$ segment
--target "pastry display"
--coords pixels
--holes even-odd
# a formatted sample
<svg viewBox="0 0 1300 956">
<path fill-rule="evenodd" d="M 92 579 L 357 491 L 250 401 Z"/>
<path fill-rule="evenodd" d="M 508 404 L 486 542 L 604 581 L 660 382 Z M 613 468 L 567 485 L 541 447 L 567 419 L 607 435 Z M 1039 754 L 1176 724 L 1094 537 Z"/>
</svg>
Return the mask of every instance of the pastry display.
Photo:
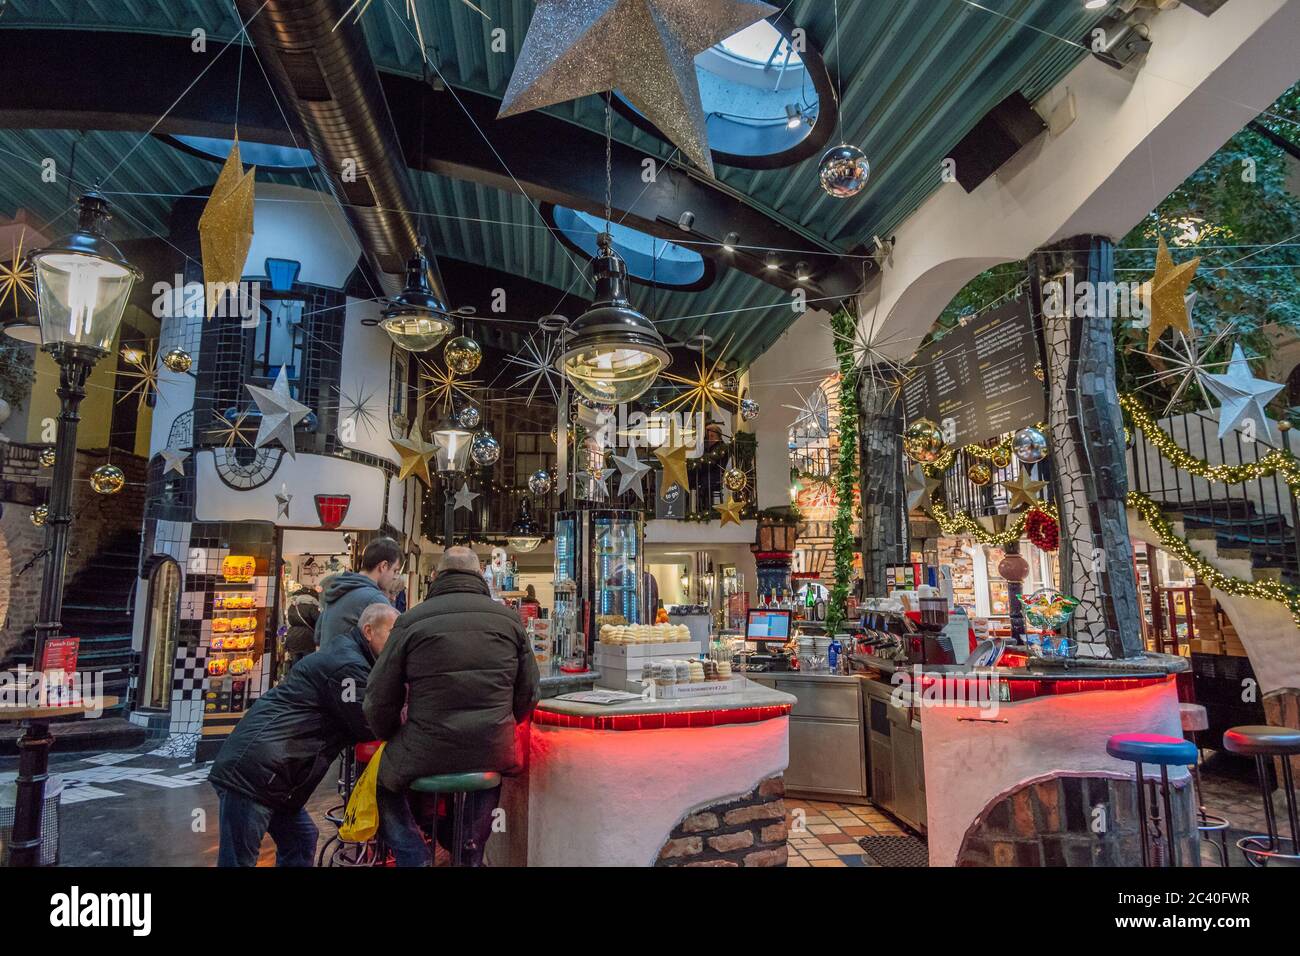
<svg viewBox="0 0 1300 956">
<path fill-rule="evenodd" d="M 697 660 L 693 660 L 689 662 L 689 679 L 690 683 L 697 683 L 704 682 L 705 678 L 705 670 L 702 662 Z"/>
<path fill-rule="evenodd" d="M 607 645 L 627 645 L 689 642 L 691 638 L 689 630 L 686 626 L 663 623 L 651 625 L 643 624 L 621 624 L 605 623 L 600 626 L 599 635 L 600 642 Z"/>
</svg>

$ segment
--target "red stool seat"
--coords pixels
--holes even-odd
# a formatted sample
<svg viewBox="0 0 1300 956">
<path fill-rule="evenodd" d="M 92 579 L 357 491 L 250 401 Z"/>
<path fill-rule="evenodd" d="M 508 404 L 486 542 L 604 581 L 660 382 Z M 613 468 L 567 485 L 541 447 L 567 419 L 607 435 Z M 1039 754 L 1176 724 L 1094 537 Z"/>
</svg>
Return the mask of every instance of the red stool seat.
<svg viewBox="0 0 1300 956">
<path fill-rule="evenodd" d="M 370 741 L 357 744 L 354 749 L 355 758 L 358 763 L 363 764 L 370 762 L 384 741 Z"/>
</svg>

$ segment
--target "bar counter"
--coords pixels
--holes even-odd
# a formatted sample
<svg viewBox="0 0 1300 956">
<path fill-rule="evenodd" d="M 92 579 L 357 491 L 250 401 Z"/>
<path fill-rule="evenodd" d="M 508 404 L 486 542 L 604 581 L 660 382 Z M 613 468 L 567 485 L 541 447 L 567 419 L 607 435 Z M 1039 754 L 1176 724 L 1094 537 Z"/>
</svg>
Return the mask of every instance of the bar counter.
<svg viewBox="0 0 1300 956">
<path fill-rule="evenodd" d="M 506 830 L 494 833 L 485 851 L 489 865 L 571 866 L 582 865 L 650 866 L 658 864 L 769 865 L 786 857 L 781 778 L 789 757 L 789 715 L 796 698 L 747 681 L 740 692 L 674 700 L 638 699 L 609 706 L 546 698 L 536 708 L 526 739 L 527 772 L 504 783 L 501 800 Z"/>
</svg>

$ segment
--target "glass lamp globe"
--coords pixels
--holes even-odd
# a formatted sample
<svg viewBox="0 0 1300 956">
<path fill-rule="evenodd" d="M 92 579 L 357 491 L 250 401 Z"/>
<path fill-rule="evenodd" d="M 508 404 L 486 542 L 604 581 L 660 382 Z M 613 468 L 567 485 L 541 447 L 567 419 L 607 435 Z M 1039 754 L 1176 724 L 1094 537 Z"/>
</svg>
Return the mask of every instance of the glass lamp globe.
<svg viewBox="0 0 1300 956">
<path fill-rule="evenodd" d="M 518 514 L 507 535 L 507 543 L 513 550 L 523 553 L 529 553 L 536 550 L 542 542 L 544 537 L 540 529 L 532 517 L 526 500 L 521 502 Z"/>
<path fill-rule="evenodd" d="M 406 282 L 402 292 L 392 299 L 379 324 L 398 347 L 411 352 L 423 352 L 433 349 L 451 332 L 454 326 L 442 303 L 431 291 L 427 276 L 427 263 L 423 255 L 415 255 L 408 261 Z"/>
<path fill-rule="evenodd" d="M 627 267 L 622 258 L 613 250 L 610 235 L 602 233 L 598 240 L 600 252 L 592 261 L 595 286 L 593 306 L 573 323 L 557 366 L 567 377 L 581 397 L 593 402 L 614 405 L 635 400 L 648 390 L 661 370 L 669 364 L 670 356 L 652 322 L 632 306 L 627 296 Z"/>
<path fill-rule="evenodd" d="M 117 333 L 131 289 L 141 274 L 102 233 L 102 224 L 110 218 L 109 204 L 100 193 L 91 191 L 81 197 L 78 229 L 64 239 L 31 254 L 42 347 L 49 352 L 66 348 L 85 349 L 98 358 L 109 350 Z"/>
<path fill-rule="evenodd" d="M 442 475 L 462 473 L 466 471 L 474 437 L 473 433 L 463 428 L 451 418 L 445 418 L 434 426 L 431 435 L 435 448 L 435 463 L 437 472 Z"/>
</svg>

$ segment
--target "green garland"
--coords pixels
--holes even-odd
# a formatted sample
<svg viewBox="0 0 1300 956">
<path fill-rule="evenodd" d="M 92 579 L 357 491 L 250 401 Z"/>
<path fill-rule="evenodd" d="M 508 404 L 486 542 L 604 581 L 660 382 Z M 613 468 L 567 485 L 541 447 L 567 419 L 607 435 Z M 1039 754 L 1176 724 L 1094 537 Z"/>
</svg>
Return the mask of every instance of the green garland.
<svg viewBox="0 0 1300 956">
<path fill-rule="evenodd" d="M 835 349 L 841 375 L 839 387 L 839 454 L 834 476 L 837 498 L 837 509 L 832 528 L 832 544 L 835 563 L 835 577 L 826 617 L 826 631 L 833 635 L 845 618 L 845 608 L 849 594 L 853 563 L 853 546 L 854 540 L 852 516 L 855 486 L 858 480 L 858 423 L 859 419 L 857 393 L 858 372 L 852 346 L 855 339 L 856 319 L 845 311 L 839 311 L 831 319 Z"/>
</svg>

